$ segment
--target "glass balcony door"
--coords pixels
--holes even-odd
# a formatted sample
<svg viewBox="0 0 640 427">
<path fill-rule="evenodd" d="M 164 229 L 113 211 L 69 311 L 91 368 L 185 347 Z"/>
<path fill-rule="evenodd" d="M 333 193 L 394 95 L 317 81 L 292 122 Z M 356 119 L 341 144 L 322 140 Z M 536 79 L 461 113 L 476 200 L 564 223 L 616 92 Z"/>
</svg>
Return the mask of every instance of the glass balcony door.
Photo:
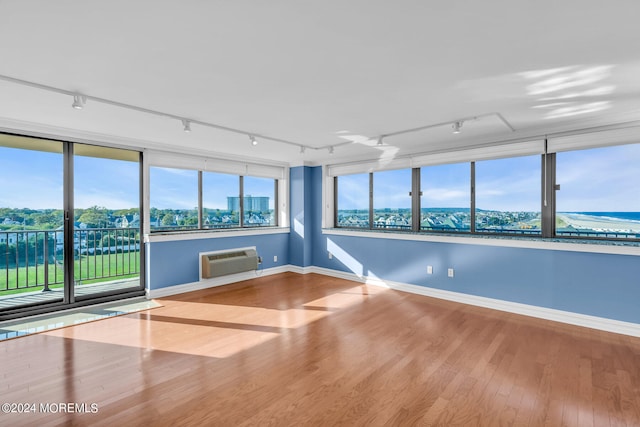
<svg viewBox="0 0 640 427">
<path fill-rule="evenodd" d="M 0 317 L 20 310 L 49 305 L 63 304 L 65 300 L 64 284 L 65 272 L 63 189 L 64 185 L 64 159 L 63 142 L 0 134 Z"/>
<path fill-rule="evenodd" d="M 141 243 L 141 156 L 139 152 L 5 134 L 0 133 L 0 320 L 4 320 L 127 296 L 142 295 L 145 289 L 141 277 L 144 249 Z"/>
<path fill-rule="evenodd" d="M 73 169 L 74 190 L 73 195 L 74 212 L 73 219 L 73 253 L 74 257 L 73 296 L 74 301 L 144 289 L 140 279 L 141 263 L 141 253 L 140 164 L 140 153 L 133 151 L 80 144 L 74 144 Z"/>
</svg>

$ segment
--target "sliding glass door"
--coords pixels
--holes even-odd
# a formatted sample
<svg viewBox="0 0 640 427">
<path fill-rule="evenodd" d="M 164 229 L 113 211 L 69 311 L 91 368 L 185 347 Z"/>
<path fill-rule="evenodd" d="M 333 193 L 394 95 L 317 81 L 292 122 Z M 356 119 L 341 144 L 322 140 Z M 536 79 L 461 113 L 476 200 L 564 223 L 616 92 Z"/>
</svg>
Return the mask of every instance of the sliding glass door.
<svg viewBox="0 0 640 427">
<path fill-rule="evenodd" d="M 0 320 L 143 293 L 141 242 L 141 156 L 140 152 L 4 134 L 0 134 Z"/>
<path fill-rule="evenodd" d="M 140 210 L 140 152 L 80 144 L 73 144 L 73 175 L 74 189 L 73 193 L 74 217 L 73 231 L 74 265 L 73 296 L 76 301 L 103 295 L 141 289 L 140 272 L 141 229 Z"/>
<path fill-rule="evenodd" d="M 63 142 L 0 134 L 0 313 L 13 311 L 17 308 L 60 303 L 64 300 L 64 260 L 63 166 Z"/>
</svg>

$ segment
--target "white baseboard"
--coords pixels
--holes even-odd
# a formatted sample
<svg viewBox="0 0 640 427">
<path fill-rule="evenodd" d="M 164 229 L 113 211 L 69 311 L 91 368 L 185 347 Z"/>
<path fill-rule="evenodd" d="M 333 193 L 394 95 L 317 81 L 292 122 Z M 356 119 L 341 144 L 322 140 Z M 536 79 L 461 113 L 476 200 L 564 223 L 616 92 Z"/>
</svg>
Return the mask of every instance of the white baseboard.
<svg viewBox="0 0 640 427">
<path fill-rule="evenodd" d="M 305 274 L 317 272 L 314 269 L 317 267 L 310 267 L 312 266 L 307 267 L 303 267 L 292 265 L 288 265 L 289 269 L 288 271 L 300 274 Z"/>
<path fill-rule="evenodd" d="M 206 280 L 147 291 L 147 298 L 157 298 L 229 284 L 266 275 L 272 275 L 287 272 L 302 274 L 314 273 L 358 282 L 435 298 L 477 306 L 564 323 L 584 327 L 636 337 L 640 337 L 640 324 L 627 322 L 570 312 L 466 294 L 404 283 L 385 280 L 374 277 L 361 276 L 351 273 L 314 266 L 304 267 L 289 265 L 284 265 L 263 270 L 240 273 Z"/>
<path fill-rule="evenodd" d="M 636 337 L 640 337 L 640 324 L 621 321 L 571 312 L 489 298 L 415 285 L 385 280 L 373 277 L 361 276 L 351 273 L 317 267 L 309 267 L 308 272 L 315 273 L 355 281 L 368 284 L 430 297 L 503 311 L 523 315 L 584 327 Z"/>
</svg>

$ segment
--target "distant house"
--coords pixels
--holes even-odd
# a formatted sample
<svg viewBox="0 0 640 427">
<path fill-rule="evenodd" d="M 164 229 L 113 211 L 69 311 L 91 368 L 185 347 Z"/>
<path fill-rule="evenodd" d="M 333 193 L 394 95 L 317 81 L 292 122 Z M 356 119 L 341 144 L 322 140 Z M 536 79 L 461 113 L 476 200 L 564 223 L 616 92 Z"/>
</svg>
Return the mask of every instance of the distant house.
<svg viewBox="0 0 640 427">
<path fill-rule="evenodd" d="M 136 213 L 132 215 L 123 215 L 117 218 L 112 221 L 116 228 L 138 228 L 140 225 L 140 219 L 139 214 Z"/>
</svg>

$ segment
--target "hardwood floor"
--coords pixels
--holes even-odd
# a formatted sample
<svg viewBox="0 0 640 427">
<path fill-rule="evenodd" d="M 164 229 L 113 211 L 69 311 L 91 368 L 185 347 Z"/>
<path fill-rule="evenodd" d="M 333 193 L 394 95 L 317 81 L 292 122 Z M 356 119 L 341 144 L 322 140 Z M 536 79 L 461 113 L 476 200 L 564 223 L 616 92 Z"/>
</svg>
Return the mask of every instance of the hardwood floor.
<svg viewBox="0 0 640 427">
<path fill-rule="evenodd" d="M 0 426 L 90 425 L 95 426 L 143 425 L 156 426 L 206 425 L 211 426 L 383 426 L 439 425 L 488 426 L 636 426 L 640 425 L 640 339 L 582 328 L 399 292 L 319 275 L 288 273 L 161 299 L 161 308 L 0 342 L 0 393 L 2 402 L 37 405 L 35 413 L 0 413 Z M 72 408 L 63 403 L 84 404 L 91 413 L 61 413 Z"/>
</svg>

